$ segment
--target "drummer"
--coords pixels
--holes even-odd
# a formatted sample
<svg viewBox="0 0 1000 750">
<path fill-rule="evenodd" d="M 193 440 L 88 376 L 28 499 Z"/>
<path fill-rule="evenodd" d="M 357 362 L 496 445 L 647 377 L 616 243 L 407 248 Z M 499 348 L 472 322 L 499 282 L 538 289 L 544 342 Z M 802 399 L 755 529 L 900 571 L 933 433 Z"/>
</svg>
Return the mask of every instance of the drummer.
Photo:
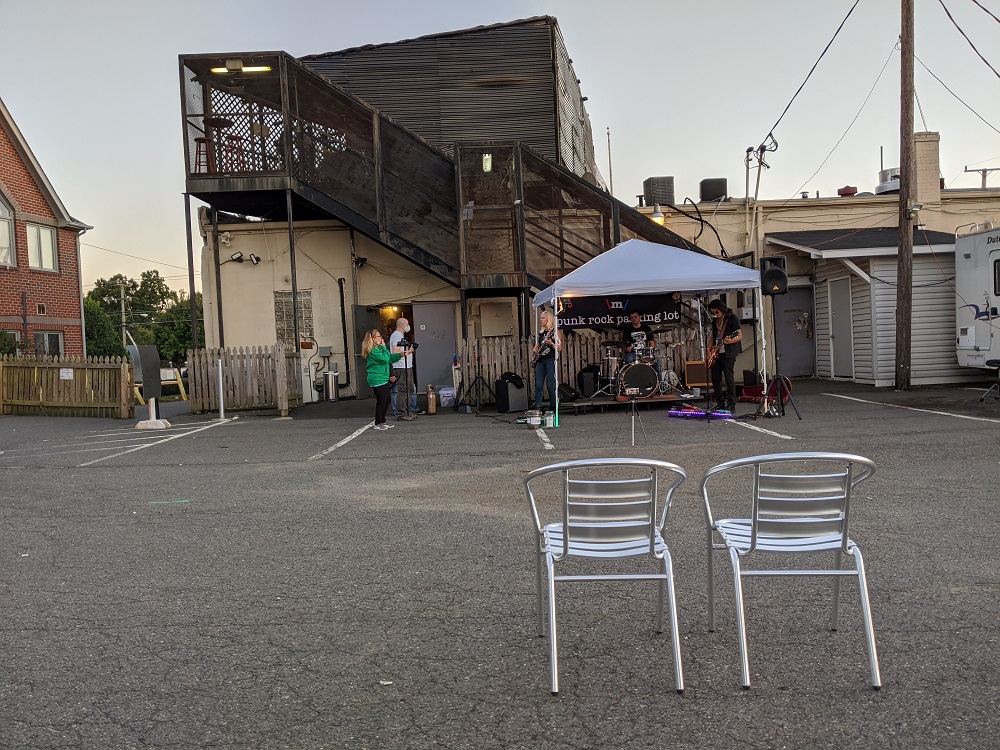
<svg viewBox="0 0 1000 750">
<path fill-rule="evenodd" d="M 644 356 L 652 356 L 655 343 L 651 327 L 647 324 L 643 323 L 641 313 L 633 310 L 629 315 L 629 323 L 624 327 L 622 334 L 624 353 L 624 364 L 630 364 L 636 362 L 639 349 Z"/>
</svg>

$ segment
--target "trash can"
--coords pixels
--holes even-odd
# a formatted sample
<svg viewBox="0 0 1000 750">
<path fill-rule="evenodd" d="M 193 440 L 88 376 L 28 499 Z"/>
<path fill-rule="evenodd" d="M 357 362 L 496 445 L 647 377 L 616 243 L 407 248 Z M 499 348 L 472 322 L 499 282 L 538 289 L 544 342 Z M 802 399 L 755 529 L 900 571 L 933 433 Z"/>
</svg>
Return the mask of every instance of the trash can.
<svg viewBox="0 0 1000 750">
<path fill-rule="evenodd" d="M 339 386 L 338 381 L 339 377 L 339 373 L 335 368 L 324 372 L 324 393 L 326 401 L 338 401 L 339 393 Z"/>
</svg>

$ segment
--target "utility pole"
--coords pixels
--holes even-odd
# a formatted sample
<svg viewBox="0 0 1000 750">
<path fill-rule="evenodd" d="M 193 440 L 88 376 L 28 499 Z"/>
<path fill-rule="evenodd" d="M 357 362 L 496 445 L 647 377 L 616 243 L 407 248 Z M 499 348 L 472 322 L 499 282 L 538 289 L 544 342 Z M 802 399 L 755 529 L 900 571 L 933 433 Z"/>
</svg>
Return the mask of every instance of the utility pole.
<svg viewBox="0 0 1000 750">
<path fill-rule="evenodd" d="M 911 195 L 913 180 L 914 55 L 914 0 L 901 0 L 901 82 L 900 137 L 899 215 L 898 222 L 899 230 L 896 289 L 896 324 L 895 389 L 899 391 L 909 390 L 911 383 L 912 278 L 913 274 L 913 228 L 914 210 Z"/>
<path fill-rule="evenodd" d="M 1000 168 L 970 169 L 966 166 L 963 171 L 967 173 L 972 172 L 977 172 L 981 174 L 981 188 L 987 188 L 987 177 L 989 173 L 996 171 L 1000 171 Z"/>
<path fill-rule="evenodd" d="M 612 196 L 614 195 L 613 184 L 612 158 L 611 147 L 611 143 L 610 126 L 607 129 L 608 157 L 609 167 L 609 191 Z"/>
<path fill-rule="evenodd" d="M 120 284 L 121 314 L 121 318 L 122 338 L 123 348 L 127 347 L 126 334 L 126 323 L 125 300 L 125 291 L 124 284 Z"/>
</svg>

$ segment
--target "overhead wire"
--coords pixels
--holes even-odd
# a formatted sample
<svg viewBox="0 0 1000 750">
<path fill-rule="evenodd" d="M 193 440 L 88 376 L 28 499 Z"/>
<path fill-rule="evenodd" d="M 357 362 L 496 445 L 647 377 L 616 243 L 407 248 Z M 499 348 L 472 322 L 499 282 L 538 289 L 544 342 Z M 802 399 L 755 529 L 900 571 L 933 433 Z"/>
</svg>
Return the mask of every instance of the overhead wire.
<svg viewBox="0 0 1000 750">
<path fill-rule="evenodd" d="M 1000 129 L 994 126 L 950 89 L 945 83 L 925 65 L 915 53 L 913 58 L 933 77 L 954 97 L 989 127 L 1000 135 Z"/>
<path fill-rule="evenodd" d="M 954 26 L 965 39 L 973 50 L 986 66 L 1000 79 L 1000 74 L 979 51 L 971 40 L 961 27 L 957 23 L 948 9 L 942 0 L 937 0 Z"/>
<path fill-rule="evenodd" d="M 876 79 L 857 112 L 843 133 L 817 168 L 786 201 L 774 209 L 768 217 L 764 218 L 761 224 L 767 223 L 773 216 L 774 212 L 778 211 L 795 198 L 806 184 L 810 182 L 822 169 L 857 121 L 872 95 L 894 54 L 899 46 L 897 42 L 892 48 Z"/>
<path fill-rule="evenodd" d="M 972 2 L 978 6 L 1000 24 L 1000 19 L 989 10 L 982 5 L 978 0 L 972 0 Z"/>
<path fill-rule="evenodd" d="M 161 261 L 157 261 L 118 251 L 111 250 L 107 248 L 88 243 L 80 242 L 81 245 L 97 249 L 114 254 L 120 255 L 131 258 L 144 261 L 156 265 L 160 265 L 187 271 L 187 267 L 172 264 Z M 194 273 L 201 273 L 197 271 Z"/>
<path fill-rule="evenodd" d="M 768 132 L 767 136 L 763 139 L 761 149 L 768 139 L 773 139 L 773 133 L 785 115 L 816 69 L 819 63 L 823 58 L 843 28 L 848 19 L 860 2 L 860 0 L 856 0 L 824 49 L 810 70 L 805 79 L 799 87 L 775 123 Z"/>
</svg>

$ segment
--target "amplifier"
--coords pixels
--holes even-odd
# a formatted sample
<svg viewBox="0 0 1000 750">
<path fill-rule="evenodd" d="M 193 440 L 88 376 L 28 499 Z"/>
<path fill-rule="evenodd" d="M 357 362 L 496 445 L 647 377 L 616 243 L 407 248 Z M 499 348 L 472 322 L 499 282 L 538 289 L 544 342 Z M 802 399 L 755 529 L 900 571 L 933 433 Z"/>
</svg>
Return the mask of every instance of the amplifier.
<svg viewBox="0 0 1000 750">
<path fill-rule="evenodd" d="M 495 381 L 495 391 L 497 407 L 498 412 L 502 413 L 511 412 L 520 412 L 528 410 L 527 388 L 518 388 L 508 381 L 503 379 Z"/>
<path fill-rule="evenodd" d="M 685 383 L 688 388 L 698 386 L 709 386 L 708 376 L 704 360 L 699 360 L 695 361 L 685 361 Z"/>
</svg>

